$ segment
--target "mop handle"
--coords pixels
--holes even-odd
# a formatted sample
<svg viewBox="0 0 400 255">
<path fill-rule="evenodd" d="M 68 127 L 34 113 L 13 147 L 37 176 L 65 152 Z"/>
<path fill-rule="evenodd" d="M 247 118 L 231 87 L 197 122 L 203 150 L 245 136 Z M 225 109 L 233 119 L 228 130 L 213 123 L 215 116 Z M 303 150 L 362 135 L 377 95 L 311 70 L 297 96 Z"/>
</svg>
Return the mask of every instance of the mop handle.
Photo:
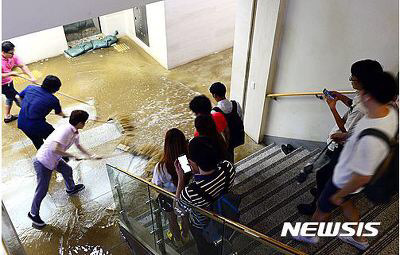
<svg viewBox="0 0 400 255">
<path fill-rule="evenodd" d="M 78 98 L 76 98 L 71 96 L 58 91 L 56 93 L 63 96 L 77 101 L 88 105 L 93 107 L 94 106 L 86 102 L 85 101 Z M 19 74 L 16 74 L 16 76 L 17 76 L 28 81 L 29 81 L 38 86 L 40 86 L 42 85 L 38 83 L 31 80 L 30 79 L 23 76 Z"/>
<path fill-rule="evenodd" d="M 126 154 L 124 153 L 126 152 L 122 152 L 120 153 L 114 154 L 103 156 L 101 156 L 101 159 L 105 159 L 114 157 L 122 155 Z M 88 160 L 98 160 L 100 159 L 86 158 L 80 158 L 82 159 L 78 159 L 77 161 Z"/>
<path fill-rule="evenodd" d="M 111 124 L 115 122 L 110 122 L 114 120 L 112 119 L 107 120 L 109 121 L 104 120 L 90 119 L 89 117 L 88 121 L 103 123 L 109 123 Z M 50 113 L 50 115 L 56 115 L 61 116 L 59 115 L 54 113 Z M 70 117 L 70 115 L 65 115 L 65 118 Z"/>
</svg>

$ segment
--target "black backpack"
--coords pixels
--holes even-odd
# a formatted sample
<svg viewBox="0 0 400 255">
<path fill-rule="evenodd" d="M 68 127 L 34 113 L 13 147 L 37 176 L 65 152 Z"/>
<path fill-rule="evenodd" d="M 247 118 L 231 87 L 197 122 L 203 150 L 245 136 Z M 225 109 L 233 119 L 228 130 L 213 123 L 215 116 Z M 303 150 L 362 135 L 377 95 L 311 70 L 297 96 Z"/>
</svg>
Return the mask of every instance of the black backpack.
<svg viewBox="0 0 400 255">
<path fill-rule="evenodd" d="M 227 121 L 230 132 L 230 136 L 229 147 L 230 147 L 234 148 L 239 146 L 240 145 L 244 144 L 245 138 L 244 125 L 242 120 L 237 112 L 237 102 L 233 100 L 231 100 L 232 104 L 232 110 L 229 114 L 225 114 L 219 107 L 214 107 L 213 110 L 220 113 L 224 114 L 225 117 Z"/>
<path fill-rule="evenodd" d="M 362 131 L 358 137 L 358 141 L 361 137 L 369 135 L 377 137 L 383 140 L 389 147 L 389 153 L 378 167 L 375 172 L 370 181 L 365 187 L 363 191 L 369 200 L 376 204 L 386 203 L 390 201 L 391 197 L 398 192 L 399 188 L 399 148 L 398 131 L 394 138 L 390 139 L 386 134 L 381 131 L 373 128 L 369 128 Z"/>
</svg>

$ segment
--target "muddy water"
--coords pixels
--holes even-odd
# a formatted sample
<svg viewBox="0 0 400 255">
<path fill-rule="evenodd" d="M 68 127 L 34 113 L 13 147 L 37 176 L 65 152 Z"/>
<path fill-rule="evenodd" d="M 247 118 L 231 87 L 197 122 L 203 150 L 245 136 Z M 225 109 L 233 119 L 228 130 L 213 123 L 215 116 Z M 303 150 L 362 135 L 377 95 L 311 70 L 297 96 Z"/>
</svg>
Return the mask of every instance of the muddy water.
<svg viewBox="0 0 400 255">
<path fill-rule="evenodd" d="M 208 94 L 208 87 L 212 82 L 220 81 L 229 86 L 232 56 L 231 48 L 171 70 L 166 70 L 128 39 L 123 37 L 116 48 L 100 49 L 72 59 L 60 56 L 34 63 L 29 66 L 41 82 L 47 74 L 57 75 L 62 81 L 61 92 L 86 100 L 90 98 L 95 98 L 97 117 L 105 119 L 117 113 L 131 114 L 137 128 L 134 143 L 138 145 L 148 143 L 162 145 L 165 132 L 174 126 L 182 130 L 189 139 L 192 135 L 194 115 L 188 110 L 188 102 L 197 94 Z M 8 211 L 28 254 L 126 254 L 128 248 L 120 238 L 111 192 L 94 192 L 97 186 L 91 182 L 108 182 L 104 177 L 96 173 L 83 172 L 82 181 L 87 185 L 87 191 L 81 197 L 69 198 L 63 194 L 63 183 L 57 182 L 55 174 L 50 186 L 50 193 L 43 203 L 41 215 L 50 225 L 43 232 L 32 228 L 26 214 L 29 210 L 35 186 L 35 173 L 30 163 L 36 151 L 21 131 L 17 130 L 15 122 L 7 125 L 2 124 L 3 167 L 2 172 L 2 194 Z M 247 139 L 246 144 L 236 151 L 235 159 L 238 160 L 252 153 L 262 147 Z M 111 152 L 118 143 L 117 139 L 91 149 L 100 154 Z M 70 99 L 59 95 L 63 108 L 77 103 Z M 23 89 L 28 83 L 16 84 L 17 91 Z M 95 128 L 99 123 L 89 123 L 85 129 Z M 57 116 L 51 116 L 49 120 L 56 120 Z M 17 113 L 18 109 L 14 106 L 12 112 Z"/>
</svg>

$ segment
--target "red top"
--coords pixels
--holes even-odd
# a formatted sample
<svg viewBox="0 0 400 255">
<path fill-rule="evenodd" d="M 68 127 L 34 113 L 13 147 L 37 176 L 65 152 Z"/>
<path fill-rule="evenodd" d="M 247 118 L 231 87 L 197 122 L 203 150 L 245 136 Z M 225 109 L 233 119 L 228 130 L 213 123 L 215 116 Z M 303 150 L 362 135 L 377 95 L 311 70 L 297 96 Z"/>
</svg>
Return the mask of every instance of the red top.
<svg viewBox="0 0 400 255">
<path fill-rule="evenodd" d="M 214 121 L 216 125 L 217 131 L 219 132 L 223 132 L 227 126 L 227 122 L 224 115 L 222 113 L 218 112 L 214 112 L 211 114 Z M 196 129 L 193 136 L 195 137 L 199 136 L 199 134 Z"/>
</svg>

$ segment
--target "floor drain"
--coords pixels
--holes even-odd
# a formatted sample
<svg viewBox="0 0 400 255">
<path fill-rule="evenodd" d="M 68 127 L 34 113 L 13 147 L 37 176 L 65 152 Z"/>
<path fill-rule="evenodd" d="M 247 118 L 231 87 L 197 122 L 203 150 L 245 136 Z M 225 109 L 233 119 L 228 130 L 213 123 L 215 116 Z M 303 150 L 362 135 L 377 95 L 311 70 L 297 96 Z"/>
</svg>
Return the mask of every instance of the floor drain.
<svg viewBox="0 0 400 255">
<path fill-rule="evenodd" d="M 130 49 L 130 47 L 126 44 L 124 43 L 120 43 L 122 44 L 117 44 L 113 45 L 114 49 L 118 51 L 119 52 L 124 52 Z"/>
</svg>

